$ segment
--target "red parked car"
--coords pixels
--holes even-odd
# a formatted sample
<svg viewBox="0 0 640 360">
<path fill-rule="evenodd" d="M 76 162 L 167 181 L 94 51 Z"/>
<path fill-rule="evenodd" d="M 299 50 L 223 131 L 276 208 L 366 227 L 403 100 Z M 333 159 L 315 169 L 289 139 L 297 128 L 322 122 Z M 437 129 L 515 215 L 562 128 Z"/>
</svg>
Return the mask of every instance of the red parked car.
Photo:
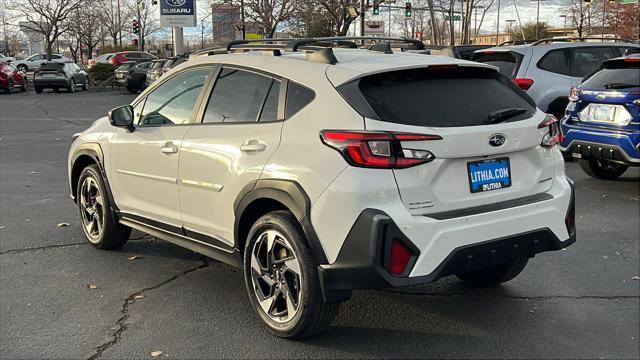
<svg viewBox="0 0 640 360">
<path fill-rule="evenodd" d="M 14 88 L 18 87 L 24 92 L 27 90 L 28 82 L 26 74 L 22 72 L 17 70 L 16 67 L 9 63 L 4 62 L 0 64 L 0 87 L 4 92 L 9 94 L 12 93 Z"/>
<path fill-rule="evenodd" d="M 120 66 L 123 63 L 129 61 L 141 62 L 142 61 L 150 61 L 158 58 L 151 54 L 145 52 L 133 51 L 125 51 L 123 52 L 119 52 L 114 54 L 109 58 L 108 62 L 116 66 Z"/>
</svg>

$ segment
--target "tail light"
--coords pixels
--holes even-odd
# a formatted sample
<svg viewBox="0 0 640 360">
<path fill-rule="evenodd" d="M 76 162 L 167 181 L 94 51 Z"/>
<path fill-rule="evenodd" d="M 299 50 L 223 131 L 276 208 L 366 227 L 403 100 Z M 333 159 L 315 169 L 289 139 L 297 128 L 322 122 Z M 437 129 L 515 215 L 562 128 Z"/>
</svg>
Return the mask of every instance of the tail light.
<svg viewBox="0 0 640 360">
<path fill-rule="evenodd" d="M 511 81 L 515 84 L 521 89 L 524 91 L 526 91 L 533 85 L 534 81 L 533 79 L 525 78 L 515 78 Z"/>
<path fill-rule="evenodd" d="M 432 161 L 436 158 L 430 151 L 424 150 L 403 148 L 401 142 L 433 140 L 441 140 L 441 136 L 435 135 L 404 133 L 357 131 L 323 130 L 320 134 L 321 139 L 324 144 L 339 151 L 348 163 L 358 167 L 392 169 L 402 169 Z"/>
<path fill-rule="evenodd" d="M 411 253 L 407 247 L 398 240 L 394 239 L 391 244 L 391 248 L 389 258 L 389 271 L 391 274 L 396 276 L 403 275 L 409 262 L 411 258 Z"/>
<path fill-rule="evenodd" d="M 0 79 L 5 80 L 8 76 L 5 72 L 1 71 L 0 72 Z"/>
<path fill-rule="evenodd" d="M 572 87 L 570 90 L 568 100 L 572 102 L 577 102 L 581 93 L 580 89 L 579 89 L 576 87 Z"/>
<path fill-rule="evenodd" d="M 541 146 L 545 147 L 550 148 L 563 141 L 563 135 L 560 127 L 560 123 L 556 117 L 550 114 L 547 114 L 544 121 L 538 125 L 538 129 L 548 128 L 548 133 L 544 135 L 543 140 L 542 138 Z"/>
<path fill-rule="evenodd" d="M 113 65 L 117 65 L 117 63 L 116 59 L 111 59 L 110 58 L 109 63 Z"/>
</svg>

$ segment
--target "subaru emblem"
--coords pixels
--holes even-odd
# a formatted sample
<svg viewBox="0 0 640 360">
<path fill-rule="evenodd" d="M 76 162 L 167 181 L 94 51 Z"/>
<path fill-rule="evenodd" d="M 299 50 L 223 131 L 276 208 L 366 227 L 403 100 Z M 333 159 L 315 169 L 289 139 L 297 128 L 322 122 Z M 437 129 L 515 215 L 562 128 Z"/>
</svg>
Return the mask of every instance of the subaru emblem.
<svg viewBox="0 0 640 360">
<path fill-rule="evenodd" d="M 506 138 L 505 135 L 501 134 L 497 133 L 499 134 L 494 134 L 490 136 L 489 140 L 489 144 L 492 146 L 497 147 L 502 145 L 506 142 Z"/>
</svg>

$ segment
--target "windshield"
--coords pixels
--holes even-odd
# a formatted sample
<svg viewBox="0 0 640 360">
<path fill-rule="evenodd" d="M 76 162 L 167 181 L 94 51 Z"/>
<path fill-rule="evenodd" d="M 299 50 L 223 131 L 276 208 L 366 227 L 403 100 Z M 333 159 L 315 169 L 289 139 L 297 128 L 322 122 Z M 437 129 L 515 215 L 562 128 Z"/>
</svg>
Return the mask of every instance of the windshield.
<svg viewBox="0 0 640 360">
<path fill-rule="evenodd" d="M 640 87 L 640 65 L 636 67 L 620 68 L 606 68 L 600 70 L 583 82 L 581 87 L 587 89 L 619 89 L 636 87 Z"/>
<path fill-rule="evenodd" d="M 486 125 L 492 123 L 517 121 L 530 117 L 535 111 L 534 102 L 525 93 L 520 90 L 506 77 L 492 70 L 473 68 L 436 69 L 416 69 L 396 71 L 368 76 L 356 81 L 340 86 L 339 90 L 351 105 L 364 116 L 398 124 L 433 127 L 453 127 Z"/>
</svg>

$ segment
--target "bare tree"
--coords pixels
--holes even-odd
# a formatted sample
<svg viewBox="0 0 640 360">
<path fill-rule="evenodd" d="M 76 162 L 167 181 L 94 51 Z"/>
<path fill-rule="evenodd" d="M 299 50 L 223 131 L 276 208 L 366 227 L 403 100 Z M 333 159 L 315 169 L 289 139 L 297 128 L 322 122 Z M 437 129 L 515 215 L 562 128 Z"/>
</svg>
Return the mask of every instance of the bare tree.
<svg viewBox="0 0 640 360">
<path fill-rule="evenodd" d="M 88 5 L 87 0 L 24 0 L 20 2 L 15 2 L 8 7 L 20 17 L 25 18 L 29 28 L 33 31 L 43 35 L 46 47 L 47 60 L 51 60 L 51 55 L 53 46 L 60 36 L 69 30 L 71 26 L 68 18 L 82 5 Z"/>
<path fill-rule="evenodd" d="M 119 42 L 122 46 L 122 32 L 130 14 L 129 9 L 130 9 L 128 0 L 101 0 L 105 3 L 100 12 L 100 16 L 99 20 L 105 25 L 105 29 L 112 41 L 114 48 Z"/>
<path fill-rule="evenodd" d="M 129 18 L 131 24 L 133 20 L 138 18 L 138 12 L 139 14 L 139 22 L 140 30 L 142 37 L 139 41 L 143 44 L 144 49 L 144 41 L 146 37 L 157 32 L 161 30 L 160 24 L 153 7 L 147 6 L 141 6 L 137 1 L 129 5 L 128 12 Z M 138 36 L 135 33 L 134 36 Z"/>
<path fill-rule="evenodd" d="M 293 5 L 298 5 L 296 0 L 245 0 L 244 4 L 247 11 L 246 15 L 249 20 L 255 22 L 265 36 L 269 38 L 273 37 L 279 24 L 289 19 L 293 16 L 295 7 Z"/>
<path fill-rule="evenodd" d="M 352 17 L 347 8 L 351 6 L 359 10 L 359 0 L 315 0 L 317 4 L 325 8 L 333 20 L 332 22 L 334 26 L 334 34 L 338 36 L 345 36 L 347 33 L 351 25 L 356 18 Z M 382 4 L 385 0 L 372 0 L 365 8 L 365 12 L 374 6 Z"/>
<path fill-rule="evenodd" d="M 82 46 L 87 49 L 88 56 L 89 60 L 92 56 L 94 50 L 98 45 L 101 40 L 101 33 L 100 10 L 106 5 L 104 0 L 98 0 L 97 2 L 104 4 L 95 4 L 99 6 L 83 6 L 76 9 L 72 14 L 70 18 L 70 28 L 69 32 L 73 35 L 79 48 L 79 56 L 81 62 L 84 58 L 83 57 Z"/>
</svg>

